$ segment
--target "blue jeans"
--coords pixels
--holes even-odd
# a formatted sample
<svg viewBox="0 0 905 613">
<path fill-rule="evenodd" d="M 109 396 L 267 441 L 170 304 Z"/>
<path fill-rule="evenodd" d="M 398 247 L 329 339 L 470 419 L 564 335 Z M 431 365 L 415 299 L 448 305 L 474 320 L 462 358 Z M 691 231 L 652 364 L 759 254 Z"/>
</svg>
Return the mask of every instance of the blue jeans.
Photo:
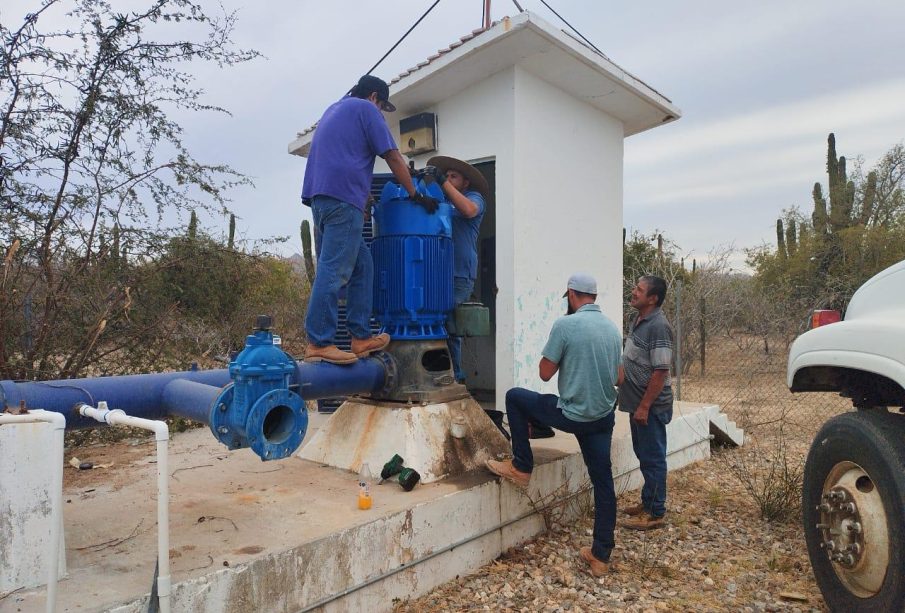
<svg viewBox="0 0 905 613">
<path fill-rule="evenodd" d="M 641 493 L 641 502 L 645 510 L 653 517 L 662 517 L 666 512 L 667 474 L 666 450 L 667 444 L 666 426 L 672 419 L 672 409 L 659 414 L 649 413 L 647 426 L 637 425 L 634 420 L 630 420 L 632 443 L 635 455 L 639 460 L 644 483 Z"/>
<path fill-rule="evenodd" d="M 513 465 L 520 471 L 533 472 L 533 458 L 528 437 L 528 420 L 576 435 L 593 486 L 595 507 L 595 513 L 592 552 L 597 559 L 608 561 L 614 546 L 614 531 L 616 520 L 616 497 L 614 488 L 610 450 L 615 417 L 615 410 L 595 421 L 589 422 L 574 421 L 564 416 L 557 406 L 558 396 L 551 394 L 541 394 L 521 388 L 513 388 L 506 393 L 506 409 L 510 428 L 513 453 Z"/>
<path fill-rule="evenodd" d="M 464 382 L 465 375 L 461 368 L 461 354 L 462 336 L 448 335 L 448 348 L 453 366 L 455 377 L 457 382 Z M 461 277 L 454 277 L 453 282 L 454 304 L 458 306 L 470 298 L 474 285 L 474 279 L 469 279 Z"/>
<path fill-rule="evenodd" d="M 363 212 L 352 205 L 327 196 L 316 196 L 311 203 L 318 254 L 316 275 L 309 302 L 305 325 L 308 341 L 315 345 L 324 346 L 335 344 L 339 293 L 345 285 L 347 294 L 348 329 L 354 338 L 370 338 L 369 321 L 372 309 L 373 260 L 362 236 Z"/>
</svg>

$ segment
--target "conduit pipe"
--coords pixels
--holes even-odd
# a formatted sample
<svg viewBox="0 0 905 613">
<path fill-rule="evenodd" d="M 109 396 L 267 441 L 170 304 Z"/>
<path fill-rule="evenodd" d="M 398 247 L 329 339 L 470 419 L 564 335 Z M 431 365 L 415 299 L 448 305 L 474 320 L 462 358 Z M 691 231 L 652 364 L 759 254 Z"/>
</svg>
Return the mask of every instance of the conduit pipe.
<svg viewBox="0 0 905 613">
<path fill-rule="evenodd" d="M 62 515 L 64 448 L 64 433 L 66 425 L 65 417 L 59 413 L 42 410 L 32 410 L 25 414 L 17 415 L 5 413 L 0 413 L 0 425 L 11 424 L 20 424 L 44 422 L 52 425 L 54 432 L 54 448 L 58 450 L 58 455 L 53 463 L 52 482 L 50 490 L 51 504 L 51 523 L 50 542 L 48 546 L 48 562 L 46 602 L 46 612 L 51 613 L 55 612 L 59 574 L 59 560 L 61 544 L 63 520 Z"/>
<path fill-rule="evenodd" d="M 72 416 L 68 424 L 69 429 L 95 427 L 91 421 L 69 411 L 78 404 L 96 406 L 99 398 L 104 398 L 109 405 L 122 410 L 127 414 L 149 419 L 158 419 L 171 415 L 189 418 L 207 425 L 210 421 L 211 404 L 217 397 L 221 388 L 232 382 L 229 371 L 225 369 L 191 371 L 44 381 L 0 381 L 0 406 L 18 406 L 23 402 L 29 407 L 37 407 Z M 395 373 L 395 364 L 387 354 L 379 354 L 350 365 L 297 362 L 289 386 L 306 400 L 380 391 L 390 385 Z"/>
<path fill-rule="evenodd" d="M 169 560 L 169 527 L 168 504 L 169 497 L 168 478 L 168 444 L 169 432 L 167 424 L 163 421 L 151 420 L 130 416 L 120 409 L 109 410 L 106 401 L 99 401 L 97 408 L 83 404 L 78 405 L 78 414 L 114 426 L 127 426 L 140 428 L 154 432 L 156 441 L 158 497 L 157 505 L 158 527 L 158 570 L 157 587 L 160 613 L 170 613 L 171 582 Z"/>
</svg>

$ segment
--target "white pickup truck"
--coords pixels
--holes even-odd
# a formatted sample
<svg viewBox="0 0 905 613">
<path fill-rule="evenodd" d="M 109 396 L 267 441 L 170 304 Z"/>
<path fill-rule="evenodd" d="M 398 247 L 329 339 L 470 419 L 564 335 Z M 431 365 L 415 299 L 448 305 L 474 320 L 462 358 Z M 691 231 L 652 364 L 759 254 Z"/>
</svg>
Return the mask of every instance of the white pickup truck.
<svg viewBox="0 0 905 613">
<path fill-rule="evenodd" d="M 802 515 L 809 557 L 818 585 L 831 611 L 905 612 L 905 413 L 905 260 L 877 274 L 857 290 L 850 301 L 843 320 L 825 325 L 818 324 L 840 318 L 814 315 L 816 327 L 799 337 L 790 348 L 787 375 L 791 392 L 832 391 L 851 398 L 855 411 L 833 417 L 822 426 L 810 449 L 805 466 Z"/>
</svg>

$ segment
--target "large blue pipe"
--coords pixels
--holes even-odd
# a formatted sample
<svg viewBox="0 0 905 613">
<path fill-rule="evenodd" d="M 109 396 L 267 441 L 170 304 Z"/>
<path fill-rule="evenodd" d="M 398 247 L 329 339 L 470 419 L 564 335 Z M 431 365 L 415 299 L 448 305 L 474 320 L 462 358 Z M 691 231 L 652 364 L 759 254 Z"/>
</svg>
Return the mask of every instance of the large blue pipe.
<svg viewBox="0 0 905 613">
<path fill-rule="evenodd" d="M 98 401 L 107 401 L 109 409 L 120 409 L 130 415 L 150 419 L 157 419 L 170 415 L 182 416 L 206 424 L 210 423 L 212 405 L 232 378 L 228 369 L 163 373 L 30 382 L 0 381 L 0 407 L 17 407 L 23 400 L 27 408 L 39 408 L 65 414 L 68 428 L 73 429 L 98 426 L 93 419 L 82 417 L 72 410 L 81 403 L 96 407 Z M 290 387 L 305 400 L 374 392 L 383 389 L 392 369 L 391 363 L 377 358 L 361 359 L 354 364 L 341 366 L 325 363 L 310 364 L 298 361 L 290 380 Z"/>
</svg>

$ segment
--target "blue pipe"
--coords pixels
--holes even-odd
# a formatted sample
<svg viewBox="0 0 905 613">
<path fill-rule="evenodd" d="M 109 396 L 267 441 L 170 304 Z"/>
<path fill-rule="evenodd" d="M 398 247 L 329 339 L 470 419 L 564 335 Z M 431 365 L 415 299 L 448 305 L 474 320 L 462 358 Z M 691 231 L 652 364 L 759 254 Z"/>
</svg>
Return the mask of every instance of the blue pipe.
<svg viewBox="0 0 905 613">
<path fill-rule="evenodd" d="M 388 386 L 393 377 L 393 364 L 388 360 L 377 358 L 360 359 L 353 364 L 340 366 L 324 362 L 318 363 L 297 362 L 292 384 L 297 387 L 296 393 L 306 400 L 311 400 L 379 391 Z"/>
<path fill-rule="evenodd" d="M 64 414 L 67 419 L 67 429 L 79 429 L 99 426 L 95 420 L 79 416 L 73 409 L 81 403 L 96 407 L 99 400 L 106 401 L 110 409 L 120 409 L 130 415 L 150 419 L 158 419 L 171 415 L 180 416 L 206 424 L 210 424 L 210 412 L 214 401 L 231 379 L 228 369 L 190 371 L 30 382 L 0 381 L 0 407 L 17 407 L 23 400 L 27 408 L 39 408 Z M 390 366 L 387 362 L 376 358 L 358 360 L 355 364 L 341 366 L 327 363 L 297 363 L 289 384 L 303 399 L 310 400 L 378 391 L 384 388 Z"/>
<path fill-rule="evenodd" d="M 31 382 L 0 381 L 0 407 L 17 407 L 24 401 L 26 408 L 39 408 L 64 414 L 67 419 L 67 430 L 98 426 L 98 422 L 81 416 L 73 409 L 81 403 L 96 407 L 98 401 L 106 401 L 110 409 L 120 409 L 130 415 L 150 419 L 158 419 L 166 416 L 169 412 L 163 400 L 163 392 L 172 382 L 181 380 L 205 385 L 218 390 L 232 381 L 226 368 L 217 370 L 193 371 Z M 198 407 L 188 407 L 186 403 L 173 400 L 171 388 L 171 401 L 193 414 L 192 418 L 207 424 L 209 419 L 202 416 Z M 189 416 L 179 411 L 174 412 L 178 415 Z"/>
<path fill-rule="evenodd" d="M 303 400 L 380 391 L 391 385 L 395 374 L 395 363 L 386 353 L 343 366 L 326 363 L 297 363 L 272 344 L 272 335 L 267 331 L 258 331 L 250 337 L 246 348 L 227 369 L 31 382 L 0 381 L 0 408 L 23 404 L 28 408 L 39 408 L 65 414 L 68 429 L 96 427 L 98 422 L 81 416 L 76 409 L 81 404 L 96 406 L 99 401 L 106 401 L 110 409 L 120 409 L 132 416 L 153 419 L 176 415 L 207 424 L 215 437 L 231 449 L 249 447 L 264 460 L 287 458 L 301 443 L 307 430 L 307 415 Z"/>
</svg>

